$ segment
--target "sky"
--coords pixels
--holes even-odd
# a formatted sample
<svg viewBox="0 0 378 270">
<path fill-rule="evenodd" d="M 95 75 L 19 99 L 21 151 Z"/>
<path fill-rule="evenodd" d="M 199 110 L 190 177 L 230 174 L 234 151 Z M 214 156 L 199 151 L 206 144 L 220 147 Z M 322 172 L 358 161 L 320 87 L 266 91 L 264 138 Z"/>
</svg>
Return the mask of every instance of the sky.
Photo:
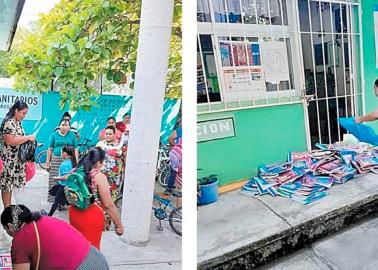
<svg viewBox="0 0 378 270">
<path fill-rule="evenodd" d="M 32 22 L 38 20 L 38 16 L 36 16 L 40 13 L 46 13 L 52 9 L 55 5 L 57 3 L 61 1 L 59 0 L 25 0 L 25 2 L 21 16 L 18 25 L 21 26 L 25 27 L 30 28 L 30 22 Z"/>
</svg>

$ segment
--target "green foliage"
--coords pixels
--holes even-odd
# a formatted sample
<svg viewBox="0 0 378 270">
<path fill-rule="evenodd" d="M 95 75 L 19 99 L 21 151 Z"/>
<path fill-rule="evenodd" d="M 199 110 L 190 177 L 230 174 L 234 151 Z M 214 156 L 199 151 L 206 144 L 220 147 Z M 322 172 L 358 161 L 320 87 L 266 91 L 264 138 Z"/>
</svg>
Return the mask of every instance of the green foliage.
<svg viewBox="0 0 378 270">
<path fill-rule="evenodd" d="M 107 79 L 117 84 L 125 84 L 127 74 L 134 78 L 137 49 L 141 2 L 137 1 L 113 0 L 63 0 L 48 13 L 41 16 L 33 32 L 19 39 L 20 45 L 15 49 L 7 70 L 16 80 L 15 88 L 24 91 L 39 93 L 49 91 L 53 80 L 58 87 L 62 98 L 60 102 L 62 108 L 67 102 L 72 110 L 84 109 L 89 110 L 93 103 L 90 98 L 98 94 L 98 90 L 93 86 L 93 82 L 99 79 L 100 75 L 105 75 Z M 177 0 L 175 4 L 174 19 L 173 23 L 166 96 L 171 97 L 181 97 L 181 19 L 182 13 L 181 0 Z M 134 87 L 132 82 L 129 87 Z"/>
<path fill-rule="evenodd" d="M 8 52 L 6 52 L 0 51 L 0 77 L 4 77 L 8 78 L 9 76 L 9 74 L 6 68 L 6 66 L 9 62 L 10 60 L 10 56 Z"/>
</svg>

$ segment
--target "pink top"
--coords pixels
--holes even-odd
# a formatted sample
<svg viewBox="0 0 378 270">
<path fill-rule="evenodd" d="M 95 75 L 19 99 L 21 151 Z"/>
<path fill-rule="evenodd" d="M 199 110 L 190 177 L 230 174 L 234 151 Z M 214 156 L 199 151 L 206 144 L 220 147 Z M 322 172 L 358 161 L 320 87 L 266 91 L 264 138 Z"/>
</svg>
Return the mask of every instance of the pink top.
<svg viewBox="0 0 378 270">
<path fill-rule="evenodd" d="M 122 136 L 122 132 L 117 129 L 116 128 L 115 137 L 118 142 L 120 140 Z M 105 129 L 102 129 L 99 134 L 99 136 L 103 136 L 105 139 Z"/>
<path fill-rule="evenodd" d="M 90 248 L 90 242 L 84 238 L 80 232 L 64 221 L 55 218 L 43 216 L 36 222 L 39 234 L 41 250 L 40 259 L 40 270 L 49 269 L 62 269 L 66 270 L 75 269 L 82 263 L 89 252 Z M 38 252 L 37 245 L 37 240 L 33 222 L 32 222 L 25 225 L 14 237 L 12 243 L 11 255 L 13 264 L 31 263 L 31 269 L 35 269 L 37 261 L 37 256 Z"/>
</svg>

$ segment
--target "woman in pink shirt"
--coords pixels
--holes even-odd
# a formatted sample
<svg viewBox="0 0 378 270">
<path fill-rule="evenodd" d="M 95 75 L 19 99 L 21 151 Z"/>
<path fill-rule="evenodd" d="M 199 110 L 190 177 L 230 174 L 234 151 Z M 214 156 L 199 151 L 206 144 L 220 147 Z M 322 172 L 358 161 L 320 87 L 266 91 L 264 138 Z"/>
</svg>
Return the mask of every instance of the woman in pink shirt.
<svg viewBox="0 0 378 270">
<path fill-rule="evenodd" d="M 115 128 L 116 126 L 116 121 L 114 117 L 109 117 L 107 120 L 107 127 L 112 126 Z M 115 137 L 117 141 L 118 142 L 119 142 L 122 136 L 122 132 L 117 129 L 116 129 L 115 133 Z M 99 141 L 100 141 L 105 139 L 105 134 L 106 128 L 105 128 L 101 130 L 99 134 Z"/>
<path fill-rule="evenodd" d="M 13 238 L 11 250 L 13 269 L 18 270 L 23 270 L 36 269 L 41 270 L 48 269 L 77 270 L 92 269 L 109 269 L 109 266 L 104 256 L 85 239 L 80 232 L 65 222 L 52 217 L 42 216 L 38 212 L 32 213 L 25 205 L 10 205 L 5 209 L 1 215 L 1 223 L 8 234 Z"/>
</svg>

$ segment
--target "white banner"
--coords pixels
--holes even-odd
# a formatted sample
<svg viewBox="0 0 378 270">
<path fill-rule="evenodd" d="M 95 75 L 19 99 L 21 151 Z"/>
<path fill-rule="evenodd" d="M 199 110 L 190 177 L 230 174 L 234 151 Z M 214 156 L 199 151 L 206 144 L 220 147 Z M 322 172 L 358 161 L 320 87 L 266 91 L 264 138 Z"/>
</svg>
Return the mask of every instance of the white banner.
<svg viewBox="0 0 378 270">
<path fill-rule="evenodd" d="M 14 103 L 19 100 L 23 101 L 27 104 L 29 108 L 25 120 L 40 120 L 42 116 L 42 95 L 35 95 L 28 93 L 17 92 L 11 89 L 4 88 L 0 88 L 0 118 L 4 118 L 7 113 Z"/>
</svg>

